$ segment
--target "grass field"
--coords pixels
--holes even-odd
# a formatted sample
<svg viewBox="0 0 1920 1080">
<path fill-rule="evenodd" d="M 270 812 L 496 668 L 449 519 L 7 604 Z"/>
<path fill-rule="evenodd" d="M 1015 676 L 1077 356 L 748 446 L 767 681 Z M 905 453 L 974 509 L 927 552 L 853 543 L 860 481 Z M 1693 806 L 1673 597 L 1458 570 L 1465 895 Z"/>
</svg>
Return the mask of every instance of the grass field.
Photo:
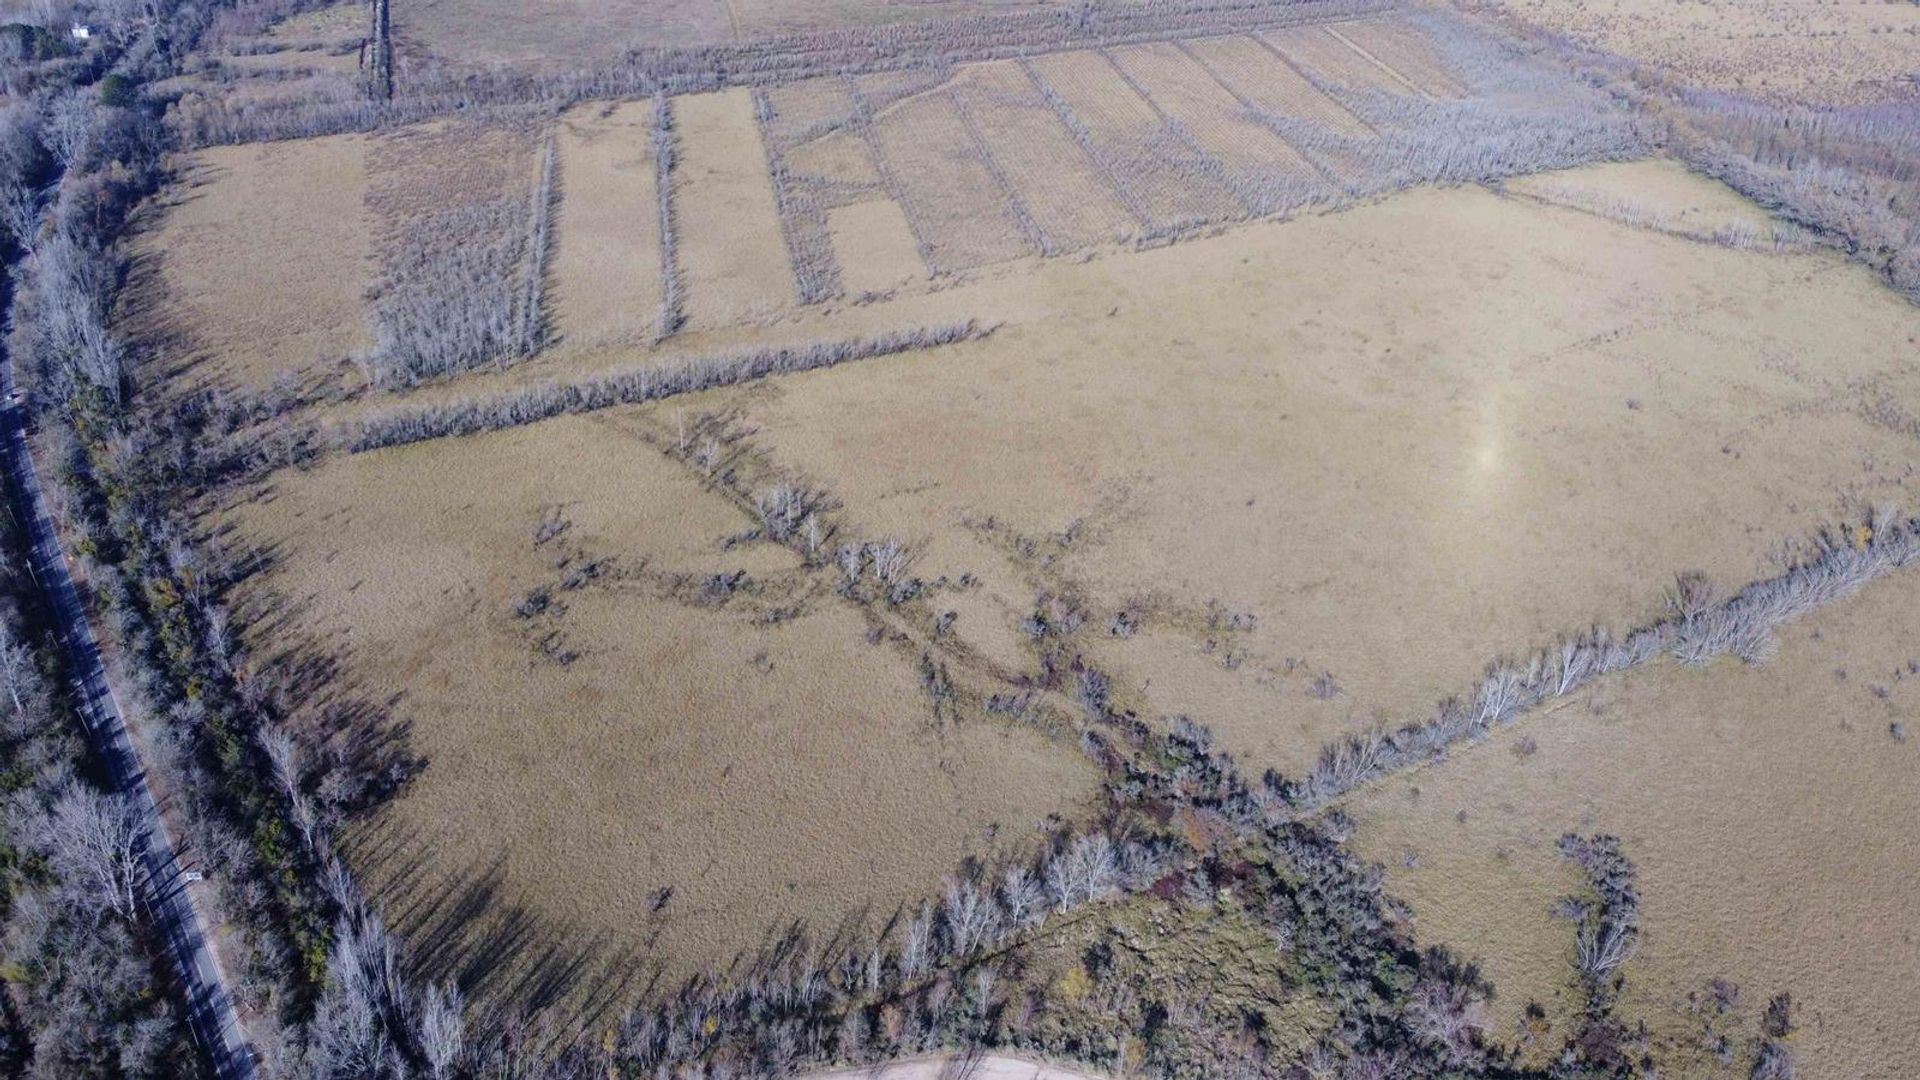
<svg viewBox="0 0 1920 1080">
<path fill-rule="evenodd" d="M 829 933 L 846 917 L 884 921 L 967 854 L 1029 842 L 1051 814 L 1075 815 L 1093 778 L 1071 745 L 977 718 L 937 723 L 910 648 L 885 635 L 779 545 L 727 542 L 754 522 L 661 449 L 673 422 L 658 412 L 546 423 L 475 444 L 459 441 L 336 460 L 311 472 L 279 476 L 269 493 L 222 516 L 230 542 L 271 557 L 274 569 L 248 586 L 243 599 L 263 659 L 288 649 L 338 665 L 338 676 L 302 710 L 308 724 L 368 701 L 405 719 L 427 768 L 405 797 L 353 836 L 350 857 L 407 935 L 429 944 L 425 963 L 485 994 L 554 975 L 537 945 L 592 940 L 679 977 L 753 947 L 797 920 Z M 578 1005 L 609 989 L 582 976 L 553 991 Z M 563 523 L 551 538 L 537 539 L 543 521 Z M 496 955 L 518 934 L 514 960 Z M 528 596 L 551 597 L 529 614 Z"/>
<path fill-rule="evenodd" d="M 1703 670 L 1666 666 L 1600 684 L 1562 709 L 1528 720 L 1441 765 L 1396 779 L 1352 802 L 1358 849 L 1387 867 L 1387 887 L 1410 902 L 1422 932 L 1482 962 L 1502 990 L 1494 1028 L 1519 1032 L 1525 1005 L 1538 1001 L 1561 1027 L 1580 1001 L 1567 976 L 1572 927 L 1551 913 L 1556 899 L 1572 891 L 1576 870 L 1553 850 L 1565 831 L 1614 833 L 1640 869 L 1644 941 L 1625 973 L 1632 1009 L 1662 1019 L 1655 1031 L 1666 1062 L 1686 1076 L 1745 1078 L 1747 1069 L 1717 1059 L 1709 1033 L 1743 1048 L 1758 1038 L 1759 1013 L 1769 996 L 1788 990 L 1800 1012 L 1796 1051 L 1805 1075 L 1894 1078 L 1920 1054 L 1920 1017 L 1907 987 L 1920 960 L 1920 944 L 1902 916 L 1920 860 L 1888 827 L 1920 816 L 1920 753 L 1890 734 L 1890 724 L 1913 726 L 1920 713 L 1915 605 L 1920 587 L 1904 577 L 1795 625 L 1769 664 L 1749 670 L 1730 660 Z M 1739 1005 L 1726 1016 L 1708 1004 L 1715 978 L 1737 985 Z M 1536 1055 L 1555 1041 L 1543 1032 Z"/>
<path fill-rule="evenodd" d="M 589 106 L 574 111 L 561 121 L 559 145 L 563 210 L 559 217 L 557 247 L 551 286 L 553 315 L 563 346 L 594 349 L 643 339 L 653 330 L 662 296 L 658 191 L 649 134 L 652 128 L 652 104 L 635 102 L 617 106 Z"/>
<path fill-rule="evenodd" d="M 1561 204 L 1569 192 L 1633 191 L 1645 206 L 1702 229 L 1750 210 L 1673 165 L 1650 163 L 1540 177 L 1537 196 L 1425 191 L 1344 213 L 1253 226 L 1152 251 L 1010 264 L 940 290 L 822 311 L 777 333 L 830 337 L 969 315 L 1001 324 L 988 340 L 662 404 L 324 462 L 221 514 L 235 546 L 266 552 L 272 569 L 246 587 L 260 643 L 301 641 L 339 664 L 345 698 L 387 687 L 429 766 L 408 794 L 358 835 L 356 859 L 445 969 L 479 973 L 472 949 L 517 924 L 639 951 L 681 970 L 749 946 L 796 917 L 816 923 L 849 906 L 880 914 L 933 886 L 957 857 L 1027 837 L 1050 814 L 1074 815 L 1092 780 L 1071 747 L 986 714 L 935 726 L 917 662 L 928 647 L 979 694 L 1038 678 L 1043 706 L 1071 712 L 1070 683 L 1046 690 L 1045 665 L 1074 657 L 1111 673 L 1123 708 L 1203 720 L 1252 766 L 1300 770 L 1339 732 L 1415 714 L 1468 685 L 1485 662 L 1596 621 L 1619 625 L 1651 614 L 1673 573 L 1699 568 L 1732 585 L 1764 573 L 1772 544 L 1857 504 L 1915 499 L 1903 436 L 1871 418 L 1871 388 L 1894 388 L 1920 319 L 1860 271 L 1823 254 L 1732 249 Z M 974 583 L 932 594 L 917 616 L 878 623 L 780 546 L 723 542 L 756 524 L 739 494 L 780 475 L 828 491 L 847 536 L 906 540 L 918 577 Z M 467 394 L 646 353 L 579 351 L 424 394 Z M 731 488 L 669 454 L 687 427 L 726 431 Z M 709 578 L 739 571 L 752 585 L 707 596 Z M 524 617 L 515 608 L 544 587 L 551 607 Z M 569 267 L 563 223 L 558 280 L 594 281 Z M 1538 286 L 1503 302 L 1497 283 L 1520 278 Z M 569 523 L 556 541 L 534 542 L 547 517 Z M 951 613 L 943 639 L 918 621 Z M 484 904 L 455 885 L 488 881 Z"/>
<path fill-rule="evenodd" d="M 992 338 L 938 359 L 891 359 L 739 395 L 776 454 L 883 529 L 923 538 L 930 566 L 979 575 L 997 598 L 997 626 L 957 625 L 1003 657 L 1038 587 L 1074 597 L 1091 617 L 1081 649 L 1144 688 L 1143 713 L 1201 718 L 1254 761 L 1300 770 L 1335 730 L 1414 713 L 1467 685 L 1485 662 L 1594 622 L 1632 622 L 1656 608 L 1664 580 L 1700 568 L 1731 584 L 1759 575 L 1775 542 L 1846 506 L 1912 498 L 1901 437 L 1866 418 L 1866 387 L 1896 372 L 1918 326 L 1910 309 L 1826 258 L 1741 252 L 1627 227 L 1589 214 L 1461 192 L 1411 195 L 1380 206 L 1082 265 L 1055 264 L 978 285 L 972 307 L 1009 323 Z M 1490 309 L 1495 282 L 1514 276 L 1555 284 L 1511 308 Z M 1144 630 L 1124 641 L 1103 633 L 1109 615 L 1136 612 Z M 1253 628 L 1230 628 L 1209 605 L 1258 617 Z M 1844 363 L 1822 351 L 1841 324 L 1849 329 Z M 1456 270 L 1443 284 L 1413 269 L 1444 260 Z M 1348 268 L 1330 281 L 1308 270 L 1344 257 Z M 1322 699 L 1312 689 L 1323 672 L 1340 690 Z M 1670 167 L 1640 166 L 1658 186 Z"/>
<path fill-rule="evenodd" d="M 1660 615 L 1675 575 L 1698 570 L 1730 589 L 1775 571 L 1783 542 L 1877 506 L 1920 506 L 1919 312 L 1871 273 L 1718 182 L 1665 158 L 1613 97 L 1545 68 L 1529 47 L 1474 50 L 1441 15 L 1415 12 L 638 100 L 496 111 L 182 156 L 184 182 L 143 219 L 132 294 L 160 376 L 190 387 L 298 383 L 312 460 L 245 479 L 202 504 L 198 528 L 251 572 L 232 596 L 252 664 L 287 676 L 297 730 L 322 748 L 369 719 L 395 724 L 424 767 L 394 799 L 343 832 L 342 850 L 428 978 L 456 980 L 474 999 L 606 1020 L 641 993 L 764 948 L 792 929 L 881 928 L 961 876 L 1113 814 L 1126 778 L 1115 756 L 1191 719 L 1209 727 L 1247 776 L 1306 773 L 1329 743 L 1471 693 L 1486 666 L 1597 625 L 1624 629 Z M 1567 924 L 1548 915 L 1573 873 L 1551 848 L 1562 831 L 1617 831 L 1645 875 L 1646 937 L 1626 1002 L 1698 1076 L 1741 1076 L 1699 1049 L 1699 1027 L 1756 1042 L 1758 1003 L 1783 988 L 1802 1003 L 1808 1071 L 1883 1076 L 1914 1049 L 1897 976 L 1917 960 L 1893 913 L 1913 862 L 1899 846 L 1914 758 L 1887 726 L 1911 720 L 1907 583 L 1794 626 L 1773 669 L 1640 670 L 1477 747 L 1349 798 L 1359 844 L 1418 915 L 1417 937 L 1483 960 L 1499 989 L 1488 1031 L 1542 1066 L 1573 1023 Z M 1004 971 L 1074 1025 L 1136 1005 L 1091 994 L 1088 955 L 1125 938 L 1120 967 L 1164 990 L 1237 957 L 1210 999 L 1168 1003 L 1290 1059 L 1332 1037 L 1333 1011 L 1227 884 L 1187 867 L 1133 889 L 1122 910 L 1050 932 Z M 442 0 L 395 10 L 402 73 L 505 62 L 558 71 L 635 47 L 1034 5 L 675 2 L 569 13 Z M 372 418 L 644 369 L 662 375 L 727 350 L 811 345 L 970 322 L 964 340 L 509 428 L 350 453 L 356 425 Z M 242 92 L 272 93 L 277 77 L 347 84 L 352 8 L 325 8 L 232 43 L 220 63 L 261 69 Z M 378 361 L 463 321 L 512 324 L 451 360 L 388 379 Z M 1531 5 L 1521 17 L 1666 54 L 1621 23 Z M 1743 1009 L 1705 1015 L 1685 997 L 1720 976 L 1748 987 Z M 1772 16 L 1701 3 L 1665 13 L 1695 29 Z M 1220 823 L 1142 804 L 1199 853 Z M 1829 85 L 1862 88 L 1892 69 L 1866 47 Z M 1114 1069 L 1144 1068 L 1146 1047 L 1121 1040 Z M 1850 6 L 1804 18 L 1878 24 Z"/>
<path fill-rule="evenodd" d="M 1911 5 L 1866 0 L 1829 4 L 1790 0 L 1767 0 L 1757 3 L 1697 0 L 1675 5 L 1648 4 L 1638 0 L 1512 0 L 1501 6 L 1511 17 L 1658 66 L 1689 83 L 1718 89 L 1739 90 L 1779 100 L 1825 103 L 1864 103 L 1909 91 L 1920 66 L 1920 13 Z"/>
<path fill-rule="evenodd" d="M 204 153 L 141 240 L 135 269 L 151 286 L 140 293 L 143 336 L 166 344 L 163 362 L 183 369 L 195 383 L 263 389 L 285 374 L 302 383 L 335 376 L 348 357 L 372 344 L 363 296 L 378 274 L 374 258 L 376 223 L 367 206 L 369 140 L 358 135 L 219 149 Z"/>
</svg>

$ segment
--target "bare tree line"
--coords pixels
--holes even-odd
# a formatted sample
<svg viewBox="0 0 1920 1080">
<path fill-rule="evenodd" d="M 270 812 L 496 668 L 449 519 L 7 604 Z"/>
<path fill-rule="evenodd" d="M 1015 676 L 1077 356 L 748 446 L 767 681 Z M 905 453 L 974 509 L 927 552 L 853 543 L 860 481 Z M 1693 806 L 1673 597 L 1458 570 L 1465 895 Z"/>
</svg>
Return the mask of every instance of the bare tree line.
<svg viewBox="0 0 1920 1080">
<path fill-rule="evenodd" d="M 775 117 L 774 106 L 764 90 L 756 88 L 752 94 L 755 117 L 759 128 L 782 235 L 800 304 L 820 303 L 841 293 L 840 268 L 833 247 L 825 207 L 810 183 L 792 175 L 771 125 Z"/>
<path fill-rule="evenodd" d="M 550 137 L 541 152 L 538 180 L 533 190 L 528 215 L 528 235 L 522 286 L 516 310 L 518 349 L 521 356 L 532 356 L 545 346 L 547 332 L 544 293 L 552 244 L 551 217 L 558 194 L 556 185 L 557 165 L 556 140 Z"/>
<path fill-rule="evenodd" d="M 1754 582 L 1725 599 L 1700 575 L 1683 575 L 1668 593 L 1668 615 L 1619 637 L 1599 627 L 1564 639 L 1521 660 L 1496 660 L 1469 694 L 1444 700 L 1427 720 L 1350 736 L 1324 748 L 1314 769 L 1297 780 L 1269 777 L 1268 789 L 1286 813 L 1316 811 L 1353 790 L 1391 774 L 1439 760 L 1455 745 L 1477 740 L 1529 710 L 1576 692 L 1599 677 L 1643 665 L 1664 656 L 1693 665 L 1731 654 L 1751 662 L 1764 660 L 1772 650 L 1774 632 L 1781 624 L 1847 595 L 1920 557 L 1920 519 L 1881 514 L 1856 527 L 1824 530 L 1779 575 Z"/>
<path fill-rule="evenodd" d="M 674 186 L 676 181 L 677 143 L 671 103 L 666 93 L 656 93 L 654 97 L 650 143 L 655 169 L 655 184 L 658 222 L 660 268 L 662 295 L 656 319 L 655 340 L 662 341 L 677 333 L 684 321 L 684 298 L 680 275 L 678 248 L 678 224 Z"/>
<path fill-rule="evenodd" d="M 444 404 L 399 408 L 365 418 L 345 441 L 349 451 L 360 452 L 429 439 L 501 429 L 562 415 L 661 399 L 780 374 L 824 368 L 851 361 L 936 347 L 977 337 L 986 331 L 971 321 L 902 330 L 877 336 L 795 346 L 767 346 L 651 367 L 600 374 L 568 383 L 543 383 L 482 398 Z"/>
</svg>

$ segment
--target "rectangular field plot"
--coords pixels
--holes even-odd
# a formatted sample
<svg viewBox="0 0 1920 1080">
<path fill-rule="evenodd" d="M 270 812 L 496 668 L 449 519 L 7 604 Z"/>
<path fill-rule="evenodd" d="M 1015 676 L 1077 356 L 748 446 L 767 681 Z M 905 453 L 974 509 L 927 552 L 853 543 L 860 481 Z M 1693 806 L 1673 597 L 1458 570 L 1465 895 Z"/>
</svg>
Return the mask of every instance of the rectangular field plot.
<svg viewBox="0 0 1920 1080">
<path fill-rule="evenodd" d="M 840 201 L 848 201 L 851 196 L 874 197 L 884 195 L 879 174 L 864 138 L 853 131 L 841 130 L 798 144 L 780 153 L 790 173 L 798 180 L 826 188 L 840 195 Z"/>
<path fill-rule="evenodd" d="M 648 102 L 628 102 L 615 107 L 591 106 L 562 117 L 558 130 L 559 173 L 563 199 L 556 221 L 557 242 L 552 263 L 552 309 L 562 344 L 593 346 L 629 339 L 650 329 L 661 300 L 658 197 L 655 166 L 651 151 L 652 105 Z"/>
<path fill-rule="evenodd" d="M 914 97 L 896 105 L 874 120 L 873 145 L 892 175 L 902 207 L 926 248 L 927 256 L 936 272 L 971 268 L 1019 258 L 1032 250 L 1009 213 L 1007 198 L 951 102 L 944 94 Z"/>
<path fill-rule="evenodd" d="M 1057 96 L 1071 123 L 1080 127 L 1095 156 L 1110 173 L 1134 209 L 1158 229 L 1173 229 L 1234 217 L 1244 210 L 1227 186 L 1213 176 L 1190 147 L 1185 147 L 1102 53 L 1087 51 L 1039 57 L 1028 65 L 1037 82 Z"/>
<path fill-rule="evenodd" d="M 139 235 L 133 286 L 141 300 L 134 315 L 143 334 L 169 344 L 164 353 L 212 384 L 261 388 L 289 376 L 302 382 L 373 344 L 363 298 L 375 275 L 373 220 L 366 207 L 369 139 L 350 135 L 210 149 L 194 156 L 187 180 L 153 229 Z"/>
<path fill-rule="evenodd" d="M 1321 126 L 1343 136 L 1360 137 L 1370 133 L 1367 125 L 1342 105 L 1319 90 L 1284 57 L 1254 36 L 1241 35 L 1206 39 L 1183 43 L 1183 47 L 1235 93 L 1266 112 Z"/>
<path fill-rule="evenodd" d="M 687 319 L 693 328 L 713 328 L 766 317 L 788 303 L 794 289 L 761 139 L 747 90 L 683 96 L 673 100 L 679 139 L 675 197 Z"/>
<path fill-rule="evenodd" d="M 1025 208 L 1047 249 L 1067 252 L 1135 234 L 1145 223 L 1130 212 L 1104 171 L 1080 147 L 1019 65 L 1014 62 L 993 62 L 970 67 L 953 87 L 956 104 L 971 116 L 998 167 Z"/>
<path fill-rule="evenodd" d="M 1328 192 L 1310 163 L 1270 129 L 1250 117 L 1241 102 L 1200 64 L 1174 45 L 1164 43 L 1115 49 L 1110 54 L 1115 64 L 1126 73 L 1132 84 L 1174 123 L 1178 124 L 1192 145 L 1219 163 L 1221 178 L 1250 212 L 1262 214 L 1287 210 Z"/>
<path fill-rule="evenodd" d="M 1338 28 L 1339 34 L 1382 64 L 1388 67 L 1424 92 L 1436 97 L 1455 98 L 1467 96 L 1467 88 L 1450 70 L 1436 42 L 1420 27 L 1399 18 L 1382 18 L 1343 23 Z"/>
<path fill-rule="evenodd" d="M 1409 83 L 1395 76 L 1333 32 L 1331 27 L 1307 26 L 1264 32 L 1261 36 L 1321 83 L 1337 87 L 1384 92 L 1397 95 L 1414 94 L 1420 92 Z"/>
<path fill-rule="evenodd" d="M 926 274 L 913 232 L 898 202 L 877 199 L 837 208 L 827 212 L 832 248 L 840 268 L 842 288 L 850 298 L 870 293 L 881 293 Z"/>
</svg>

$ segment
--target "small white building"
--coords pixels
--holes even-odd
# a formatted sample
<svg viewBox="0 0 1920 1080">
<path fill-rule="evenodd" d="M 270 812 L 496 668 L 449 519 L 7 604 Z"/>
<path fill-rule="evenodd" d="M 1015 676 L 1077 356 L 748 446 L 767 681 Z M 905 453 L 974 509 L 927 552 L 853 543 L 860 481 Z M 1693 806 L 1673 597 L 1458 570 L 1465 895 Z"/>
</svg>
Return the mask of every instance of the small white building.
<svg viewBox="0 0 1920 1080">
<path fill-rule="evenodd" d="M 70 37 L 75 40 L 82 41 L 90 40 L 93 35 L 93 31 L 90 25 L 76 22 L 70 25 Z"/>
</svg>

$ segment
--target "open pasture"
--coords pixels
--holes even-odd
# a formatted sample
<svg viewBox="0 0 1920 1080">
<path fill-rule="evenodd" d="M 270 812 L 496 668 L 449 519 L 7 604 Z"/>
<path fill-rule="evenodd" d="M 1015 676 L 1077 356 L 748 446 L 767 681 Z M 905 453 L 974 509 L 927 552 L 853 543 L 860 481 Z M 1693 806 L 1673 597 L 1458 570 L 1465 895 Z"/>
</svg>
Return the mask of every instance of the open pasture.
<svg viewBox="0 0 1920 1080">
<path fill-rule="evenodd" d="M 297 723 L 323 725 L 344 709 L 379 707 L 410 724 L 412 751 L 428 763 L 403 796 L 349 837 L 349 858 L 435 977 L 456 976 L 475 994 L 514 996 L 532 984 L 578 1008 L 617 992 L 555 957 L 623 958 L 630 979 L 663 966 L 674 979 L 766 944 L 798 921 L 829 937 L 848 919 L 877 929 L 902 904 L 938 890 L 941 876 L 965 856 L 1034 843 L 1051 815 L 1076 816 L 1094 777 L 1071 744 L 980 715 L 942 716 L 924 688 L 916 650 L 780 544 L 744 539 L 758 519 L 668 450 L 682 418 L 666 407 L 535 425 L 481 441 L 456 440 L 332 460 L 314 471 L 277 476 L 265 497 L 232 507 L 212 522 L 230 542 L 271 560 L 240 596 L 255 654 L 271 665 L 287 654 L 325 659 L 335 675 L 303 704 Z"/>
<path fill-rule="evenodd" d="M 1805 1075 L 1895 1079 L 1920 1055 L 1920 1005 L 1906 989 L 1920 963 L 1920 942 L 1903 919 L 1920 863 L 1903 831 L 1920 813 L 1920 751 L 1891 732 L 1920 720 L 1920 583 L 1905 573 L 1789 627 L 1774 658 L 1751 669 L 1729 658 L 1705 669 L 1663 666 L 1604 681 L 1559 709 L 1532 717 L 1441 764 L 1396 778 L 1349 801 L 1357 849 L 1386 867 L 1386 887 L 1409 902 L 1423 934 L 1484 965 L 1501 990 L 1490 1028 L 1519 1032 L 1530 1001 L 1544 1006 L 1547 1024 L 1528 1056 L 1542 1060 L 1582 1005 L 1571 975 L 1573 924 L 1553 914 L 1557 899 L 1574 891 L 1578 870 L 1554 850 L 1565 832 L 1614 834 L 1640 871 L 1642 941 L 1624 967 L 1627 1010 L 1653 1018 L 1661 1060 L 1687 1076 L 1746 1079 L 1747 1068 L 1715 1056 L 1715 1040 L 1724 1036 L 1737 1053 L 1754 1042 L 1767 998 L 1788 991 L 1795 1007 L 1794 1052 Z M 1737 987 L 1730 1009 L 1715 1004 L 1714 979 Z"/>
<path fill-rule="evenodd" d="M 1823 257 L 1731 249 L 1570 210 L 1465 190 L 1404 196 L 1381 205 L 1081 264 L 1049 262 L 940 297 L 1007 323 L 988 340 L 719 395 L 715 409 L 740 408 L 777 459 L 837 496 L 857 519 L 920 544 L 929 573 L 975 575 L 985 586 L 954 632 L 1005 665 L 1034 664 L 1049 649 L 1109 668 L 1146 716 L 1185 714 L 1210 724 L 1247 760 L 1298 774 L 1337 732 L 1414 716 L 1471 685 L 1485 664 L 1598 622 L 1622 628 L 1657 612 L 1664 583 L 1699 568 L 1731 586 L 1764 574 L 1774 544 L 1850 507 L 1914 498 L 1907 439 L 1874 418 L 1872 386 L 1900 369 L 1920 319 L 1863 275 Z M 1021 630 L 1040 593 L 1065 598 L 1085 627 L 1066 644 Z M 1494 284 L 1517 274 L 1544 286 L 1506 306 Z M 1414 269 L 1441 261 L 1455 269 L 1441 282 Z"/>
<path fill-rule="evenodd" d="M 184 385 L 261 390 L 283 380 L 310 389 L 316 381 L 334 379 L 344 361 L 373 343 L 363 295 L 378 275 L 375 255 L 376 217 L 368 208 L 370 140 L 360 135 L 220 149 L 204 152 L 164 204 L 156 206 L 135 250 L 136 310 L 130 313 Z"/>
<path fill-rule="evenodd" d="M 654 108 L 650 102 L 631 102 L 613 106 L 587 106 L 560 118 L 558 134 L 561 211 L 558 216 L 551 283 L 551 316 L 563 335 L 562 346 L 587 349 L 640 340 L 655 329 L 663 292 L 657 171 L 652 137 Z"/>
</svg>

